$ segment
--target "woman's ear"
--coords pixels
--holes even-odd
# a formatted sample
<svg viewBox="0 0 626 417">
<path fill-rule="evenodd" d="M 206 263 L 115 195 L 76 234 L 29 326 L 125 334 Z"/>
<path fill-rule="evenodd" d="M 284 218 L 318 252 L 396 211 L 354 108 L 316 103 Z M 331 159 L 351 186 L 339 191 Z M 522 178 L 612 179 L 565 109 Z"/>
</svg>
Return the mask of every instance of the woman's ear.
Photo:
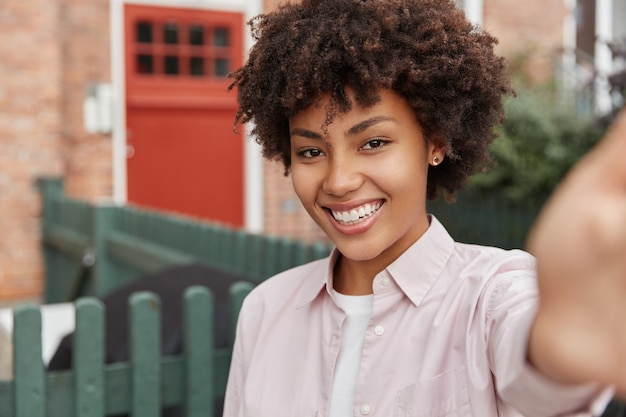
<svg viewBox="0 0 626 417">
<path fill-rule="evenodd" d="M 446 144 L 441 135 L 433 135 L 429 142 L 428 148 L 429 164 L 433 166 L 439 165 L 444 160 L 446 153 Z"/>
</svg>

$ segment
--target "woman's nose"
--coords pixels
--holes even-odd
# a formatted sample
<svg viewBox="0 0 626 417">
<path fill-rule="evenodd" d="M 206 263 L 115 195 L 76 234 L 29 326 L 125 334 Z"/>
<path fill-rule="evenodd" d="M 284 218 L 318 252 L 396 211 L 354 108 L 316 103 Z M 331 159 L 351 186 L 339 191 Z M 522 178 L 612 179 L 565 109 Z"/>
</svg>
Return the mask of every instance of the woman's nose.
<svg viewBox="0 0 626 417">
<path fill-rule="evenodd" d="M 324 192 L 330 195 L 339 196 L 343 196 L 358 189 L 362 183 L 362 176 L 359 169 L 358 164 L 345 158 L 332 158 L 329 162 L 326 176 L 324 180 L 323 187 Z"/>
</svg>

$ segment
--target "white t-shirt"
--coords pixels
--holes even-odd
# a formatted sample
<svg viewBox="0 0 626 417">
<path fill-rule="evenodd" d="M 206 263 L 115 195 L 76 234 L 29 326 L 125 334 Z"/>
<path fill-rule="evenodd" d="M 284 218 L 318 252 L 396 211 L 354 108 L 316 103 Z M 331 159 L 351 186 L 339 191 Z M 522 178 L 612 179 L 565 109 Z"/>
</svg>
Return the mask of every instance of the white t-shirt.
<svg viewBox="0 0 626 417">
<path fill-rule="evenodd" d="M 373 310 L 373 294 L 357 296 L 344 295 L 333 290 L 333 295 L 338 306 L 345 312 L 346 316 L 341 328 L 341 344 L 335 367 L 329 411 L 329 417 L 347 417 L 353 415 L 354 399 L 355 388 L 361 361 L 362 349 L 366 329 Z"/>
</svg>

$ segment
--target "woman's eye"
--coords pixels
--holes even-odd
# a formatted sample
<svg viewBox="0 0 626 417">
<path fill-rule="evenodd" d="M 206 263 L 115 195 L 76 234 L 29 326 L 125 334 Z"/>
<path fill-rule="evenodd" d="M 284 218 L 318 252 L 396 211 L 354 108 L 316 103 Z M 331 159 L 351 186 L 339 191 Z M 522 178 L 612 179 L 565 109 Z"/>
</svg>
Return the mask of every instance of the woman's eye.
<svg viewBox="0 0 626 417">
<path fill-rule="evenodd" d="M 314 148 L 308 148 L 310 149 L 305 149 L 298 152 L 298 155 L 303 157 L 306 158 L 313 158 L 318 157 L 322 155 L 322 151 L 318 149 Z"/>
<path fill-rule="evenodd" d="M 382 139 L 376 138 L 377 139 L 372 139 L 365 143 L 363 147 L 363 149 L 368 150 L 378 148 L 384 145 L 384 144 L 388 142 Z"/>
</svg>

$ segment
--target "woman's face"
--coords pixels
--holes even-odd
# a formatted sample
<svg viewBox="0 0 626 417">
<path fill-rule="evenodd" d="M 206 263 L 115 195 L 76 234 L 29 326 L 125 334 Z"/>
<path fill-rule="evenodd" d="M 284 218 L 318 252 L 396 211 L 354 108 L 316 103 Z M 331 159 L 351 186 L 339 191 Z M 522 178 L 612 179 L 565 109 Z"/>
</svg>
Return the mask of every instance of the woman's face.
<svg viewBox="0 0 626 417">
<path fill-rule="evenodd" d="M 429 164 L 436 155 L 442 161 L 445 149 L 426 142 L 413 110 L 405 99 L 390 90 L 380 90 L 381 100 L 373 107 L 363 108 L 355 104 L 350 112 L 337 116 L 329 126 L 325 128 L 327 96 L 318 106 L 312 106 L 289 119 L 291 145 L 291 172 L 294 189 L 308 213 L 333 242 L 347 260 L 379 263 L 382 268 L 399 256 L 424 233 L 428 226 L 425 208 L 427 172 Z"/>
</svg>

